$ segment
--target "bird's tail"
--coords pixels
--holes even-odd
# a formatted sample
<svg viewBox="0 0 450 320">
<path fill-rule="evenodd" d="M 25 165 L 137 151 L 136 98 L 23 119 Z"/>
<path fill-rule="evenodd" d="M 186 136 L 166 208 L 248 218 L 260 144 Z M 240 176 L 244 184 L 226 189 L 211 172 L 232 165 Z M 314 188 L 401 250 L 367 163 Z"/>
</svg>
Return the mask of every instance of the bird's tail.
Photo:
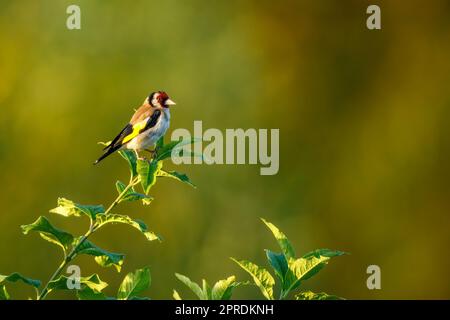
<svg viewBox="0 0 450 320">
<path fill-rule="evenodd" d="M 119 149 L 120 149 L 121 145 L 116 145 L 118 146 L 112 146 L 107 149 L 102 156 L 95 161 L 94 164 L 95 165 L 97 164 L 108 156 L 110 155 Z"/>
</svg>

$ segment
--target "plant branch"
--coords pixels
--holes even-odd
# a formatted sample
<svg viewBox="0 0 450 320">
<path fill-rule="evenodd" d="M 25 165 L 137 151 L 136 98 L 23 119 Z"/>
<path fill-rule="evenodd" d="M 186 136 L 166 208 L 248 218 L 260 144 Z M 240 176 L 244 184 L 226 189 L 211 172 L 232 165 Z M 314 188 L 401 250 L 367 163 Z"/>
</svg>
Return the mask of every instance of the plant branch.
<svg viewBox="0 0 450 320">
<path fill-rule="evenodd" d="M 72 249 L 69 254 L 65 257 L 63 261 L 53 274 L 48 281 L 46 285 L 41 292 L 37 297 L 37 300 L 43 300 L 47 296 L 49 292 L 48 287 L 51 282 L 60 275 L 65 268 L 76 256 L 78 250 L 83 243 L 87 240 L 89 236 L 97 230 L 95 222 L 91 219 L 89 230 L 82 236 L 78 242 Z M 111 211 L 121 200 L 128 191 L 131 188 L 139 182 L 139 176 L 134 178 L 134 180 L 132 176 L 129 183 L 126 187 L 118 196 L 106 210 L 103 214 L 108 215 Z"/>
<path fill-rule="evenodd" d="M 110 213 L 110 212 L 120 201 L 123 197 L 128 191 L 128 190 L 139 182 L 139 176 L 138 176 L 135 178 L 130 180 L 129 184 L 126 187 L 114 201 L 106 210 L 104 214 L 106 215 Z"/>
</svg>

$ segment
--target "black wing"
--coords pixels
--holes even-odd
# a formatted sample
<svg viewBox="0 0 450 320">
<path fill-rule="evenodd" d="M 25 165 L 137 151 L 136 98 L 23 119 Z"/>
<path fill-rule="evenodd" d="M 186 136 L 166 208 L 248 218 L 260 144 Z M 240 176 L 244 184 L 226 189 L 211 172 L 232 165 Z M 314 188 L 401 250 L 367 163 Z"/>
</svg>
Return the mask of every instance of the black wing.
<svg viewBox="0 0 450 320">
<path fill-rule="evenodd" d="M 106 146 L 103 150 L 105 151 L 103 155 L 97 160 L 93 163 L 96 164 L 105 158 L 119 149 L 123 144 L 123 140 L 131 134 L 133 133 L 133 126 L 129 123 L 111 142 L 111 143 Z M 155 110 L 151 117 L 147 121 L 145 127 L 139 130 L 139 134 L 155 126 L 158 120 L 161 115 L 161 110 Z"/>
<path fill-rule="evenodd" d="M 102 150 L 106 150 L 113 147 L 119 145 L 117 144 L 121 144 L 121 140 L 122 142 L 124 138 L 133 132 L 133 127 L 129 122 L 116 137 Z"/>
<path fill-rule="evenodd" d="M 155 126 L 161 114 L 161 111 L 158 109 L 154 111 L 154 112 L 150 118 L 147 122 L 146 126 L 139 132 L 141 133 Z"/>
</svg>

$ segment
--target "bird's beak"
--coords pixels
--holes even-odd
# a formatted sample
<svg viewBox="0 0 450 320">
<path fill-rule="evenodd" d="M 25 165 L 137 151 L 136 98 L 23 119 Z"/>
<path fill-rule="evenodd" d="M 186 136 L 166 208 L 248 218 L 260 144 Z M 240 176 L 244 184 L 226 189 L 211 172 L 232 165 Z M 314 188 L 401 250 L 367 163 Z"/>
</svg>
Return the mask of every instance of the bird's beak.
<svg viewBox="0 0 450 320">
<path fill-rule="evenodd" d="M 170 105 L 168 106 L 175 105 L 176 105 L 176 103 L 170 99 L 168 99 L 165 101 L 165 105 Z"/>
</svg>

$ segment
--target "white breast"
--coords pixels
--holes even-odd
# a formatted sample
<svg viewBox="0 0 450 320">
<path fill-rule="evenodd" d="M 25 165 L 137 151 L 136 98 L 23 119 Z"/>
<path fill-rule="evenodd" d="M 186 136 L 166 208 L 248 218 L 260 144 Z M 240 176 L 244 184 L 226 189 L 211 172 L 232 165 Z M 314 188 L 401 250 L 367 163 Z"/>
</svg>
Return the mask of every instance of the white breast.
<svg viewBox="0 0 450 320">
<path fill-rule="evenodd" d="M 129 149 L 141 150 L 148 149 L 154 145 L 166 132 L 169 127 L 170 123 L 170 112 L 168 108 L 164 108 L 162 113 L 154 127 L 151 128 L 142 133 L 132 140 L 126 145 L 126 148 Z"/>
</svg>

